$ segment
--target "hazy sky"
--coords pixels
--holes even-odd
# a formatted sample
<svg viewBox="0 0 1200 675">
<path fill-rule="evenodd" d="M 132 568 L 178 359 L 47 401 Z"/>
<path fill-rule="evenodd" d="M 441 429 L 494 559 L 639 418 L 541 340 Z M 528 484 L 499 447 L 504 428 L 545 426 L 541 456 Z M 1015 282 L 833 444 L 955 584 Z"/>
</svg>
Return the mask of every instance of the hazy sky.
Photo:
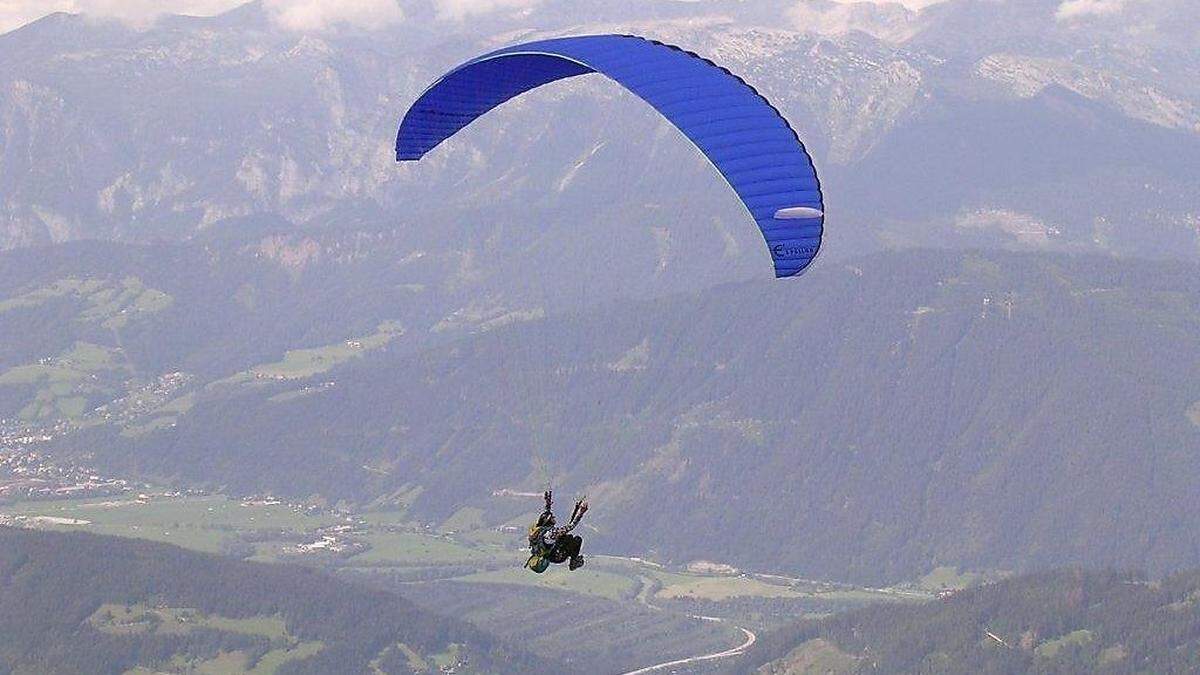
<svg viewBox="0 0 1200 675">
<path fill-rule="evenodd" d="M 1064 19 L 1086 16 L 1099 16 L 1118 13 L 1124 8 L 1127 0 L 1065 0 L 1059 5 L 1058 17 Z"/>
<path fill-rule="evenodd" d="M 243 4 L 248 0 L 0 0 L 0 31 L 11 29 L 50 13 L 60 11 L 115 18 L 137 25 L 146 25 L 162 14 L 212 15 Z M 359 25 L 375 25 L 401 20 L 403 15 L 395 0 L 264 0 L 266 6 L 282 25 L 301 30 L 322 28 L 330 24 L 341 22 Z M 436 0 L 439 4 L 459 5 L 465 0 Z M 484 0 L 475 4 L 491 4 Z"/>
<path fill-rule="evenodd" d="M 146 25 L 162 14 L 212 15 L 244 3 L 248 0 L 0 0 L 0 32 L 5 32 L 52 12 L 61 11 L 121 19 L 135 25 Z M 264 0 L 268 9 L 281 25 L 297 30 L 318 30 L 334 24 L 343 23 L 359 26 L 375 26 L 403 20 L 403 12 L 394 0 Z M 1132 5 L 1147 5 L 1170 0 L 1061 0 L 1058 17 L 1067 20 L 1115 15 Z M 516 9 L 537 4 L 543 0 L 430 0 L 445 19 L 459 19 L 499 9 Z M 947 0 L 835 0 L 847 4 L 864 1 L 878 3 L 895 2 L 911 9 L 918 9 Z M 797 11 L 806 10 L 810 5 L 804 0 L 797 0 Z"/>
<path fill-rule="evenodd" d="M 61 11 L 116 18 L 138 25 L 146 25 L 162 14 L 212 15 L 244 3 L 248 0 L 0 0 L 0 32 L 10 30 L 52 12 Z M 265 0 L 266 5 L 281 24 L 299 30 L 316 30 L 338 22 L 356 25 L 374 25 L 402 20 L 403 13 L 394 0 Z M 432 0 L 444 18 L 458 19 L 499 9 L 513 9 L 536 4 L 541 0 Z M 890 0 L 914 10 L 943 0 Z M 1121 0 L 1089 0 L 1093 2 L 1117 2 Z M 841 2 L 852 2 L 857 0 L 837 0 Z M 888 0 L 867 0 L 873 2 L 883 2 Z"/>
</svg>

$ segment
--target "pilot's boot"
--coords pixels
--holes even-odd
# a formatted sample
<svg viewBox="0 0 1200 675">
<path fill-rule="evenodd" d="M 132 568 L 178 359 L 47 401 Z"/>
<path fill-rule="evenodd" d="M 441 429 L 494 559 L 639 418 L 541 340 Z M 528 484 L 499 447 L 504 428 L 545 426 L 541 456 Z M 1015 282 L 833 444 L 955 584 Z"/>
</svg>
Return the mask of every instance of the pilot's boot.
<svg viewBox="0 0 1200 675">
<path fill-rule="evenodd" d="M 573 571 L 583 566 L 585 561 L 582 555 L 578 555 L 571 558 L 569 564 L 569 570 Z"/>
</svg>

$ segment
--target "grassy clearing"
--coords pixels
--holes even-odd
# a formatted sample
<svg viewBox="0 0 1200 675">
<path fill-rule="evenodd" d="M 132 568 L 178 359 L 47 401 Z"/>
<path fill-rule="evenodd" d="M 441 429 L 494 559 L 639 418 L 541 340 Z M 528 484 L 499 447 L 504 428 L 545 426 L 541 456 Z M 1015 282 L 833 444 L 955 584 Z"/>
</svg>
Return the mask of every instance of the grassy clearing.
<svg viewBox="0 0 1200 675">
<path fill-rule="evenodd" d="M 463 507 L 457 511 L 441 524 L 440 530 L 447 533 L 471 531 L 486 527 L 483 517 L 484 513 L 482 509 L 474 507 Z"/>
<path fill-rule="evenodd" d="M 212 659 L 191 664 L 187 664 L 185 660 L 181 660 L 185 668 L 184 672 L 191 671 L 199 675 L 229 675 L 246 673 L 247 655 L 239 651 L 232 652 L 222 652 Z"/>
<path fill-rule="evenodd" d="M 195 673 L 197 675 L 272 675 L 288 662 L 309 657 L 320 651 L 324 645 L 320 642 L 304 642 L 294 647 L 274 649 L 266 653 L 251 667 L 249 655 L 241 651 L 223 652 L 214 658 L 203 661 L 193 661 L 181 656 L 174 657 L 170 664 L 171 672 Z M 155 673 L 159 671 L 139 668 L 131 673 Z"/>
<path fill-rule="evenodd" d="M 360 515 L 361 519 L 366 523 L 374 527 L 380 527 L 384 528 L 391 527 L 401 528 L 410 526 L 413 522 L 406 510 L 373 511 L 364 513 Z"/>
<path fill-rule="evenodd" d="M 118 365 L 119 355 L 117 350 L 86 342 L 77 342 L 72 349 L 42 363 L 19 366 L 12 368 L 0 375 L 0 385 L 15 385 L 44 384 L 48 386 L 57 385 L 74 385 L 87 378 L 89 374 L 116 369 Z M 58 392 L 67 391 L 60 388 Z"/>
<path fill-rule="evenodd" d="M 386 524 L 386 520 L 390 519 L 392 524 L 404 524 L 406 512 L 424 491 L 424 486 L 405 483 L 390 493 L 381 495 L 371 502 L 365 515 L 368 519 L 376 519 L 380 522 Z"/>
<path fill-rule="evenodd" d="M 614 573 L 586 568 L 570 572 L 561 566 L 555 566 L 545 573 L 538 575 L 522 568 L 523 558 L 506 569 L 478 573 L 460 577 L 454 580 L 471 583 L 506 584 L 525 585 L 584 594 L 616 600 L 631 596 L 637 588 L 637 581 L 632 578 Z"/>
<path fill-rule="evenodd" d="M 291 545 L 286 543 L 286 535 L 305 534 L 341 521 L 331 515 L 305 515 L 284 504 L 268 505 L 251 505 L 219 495 L 199 497 L 154 498 L 144 503 L 130 496 L 76 500 L 20 502 L 0 507 L 0 514 L 43 519 L 36 524 L 47 529 L 80 530 L 111 535 L 160 541 L 206 552 L 220 552 L 225 544 L 242 533 L 278 532 L 283 536 L 258 543 L 255 560 L 268 561 L 277 559 Z M 483 564 L 495 559 L 497 549 L 487 550 L 450 539 L 442 535 L 384 530 L 404 524 L 401 512 L 367 513 L 368 533 L 352 536 L 371 545 L 370 549 L 350 559 L 352 565 L 431 566 L 453 564 Z"/>
<path fill-rule="evenodd" d="M 1062 649 L 1075 645 L 1082 646 L 1089 644 L 1094 638 L 1092 631 L 1088 630 L 1077 630 L 1060 637 L 1042 642 L 1034 651 L 1040 658 L 1054 659 Z"/>
<path fill-rule="evenodd" d="M 374 659 L 369 664 L 373 675 L 386 675 L 386 672 L 382 670 L 381 664 L 393 650 L 399 650 L 405 658 L 409 669 L 412 673 L 425 673 L 431 670 L 430 666 L 421 655 L 403 643 L 397 643 L 387 647 Z"/>
<path fill-rule="evenodd" d="M 510 549 L 514 547 L 523 545 L 525 536 L 523 532 L 517 534 L 510 532 L 504 532 L 489 528 L 481 528 L 457 535 L 461 540 L 475 546 L 480 546 L 493 549 Z"/>
<path fill-rule="evenodd" d="M 122 369 L 122 357 L 119 350 L 85 342 L 77 342 L 72 349 L 57 356 L 38 363 L 14 367 L 0 374 L 0 386 L 25 386 L 32 385 L 38 387 L 33 399 L 19 413 L 20 418 L 28 420 L 61 418 L 76 419 L 85 412 L 89 394 L 111 391 L 96 383 L 100 375 L 110 373 Z"/>
<path fill-rule="evenodd" d="M 305 387 L 305 388 L 283 392 L 269 397 L 268 401 L 274 403 L 283 403 L 299 399 L 317 393 L 323 389 L 316 387 Z"/>
<path fill-rule="evenodd" d="M 813 597 L 812 594 L 797 591 L 789 587 L 764 582 L 755 578 L 737 576 L 723 577 L 698 576 L 652 572 L 664 585 L 655 596 L 667 599 L 678 599 L 682 598 L 721 601 L 739 597 L 780 598 L 798 598 Z"/>
<path fill-rule="evenodd" d="M 104 282 L 97 280 L 81 280 L 73 277 L 61 279 L 51 284 L 0 302 L 0 313 L 25 308 L 37 307 L 52 299 L 70 295 L 85 296 L 95 292 L 104 286 Z"/>
<path fill-rule="evenodd" d="M 127 438 L 134 438 L 146 435 L 154 432 L 172 427 L 176 422 L 176 418 L 172 417 L 158 417 L 141 424 L 136 424 L 128 425 L 120 431 L 120 436 Z"/>
<path fill-rule="evenodd" d="M 808 599 L 853 604 L 899 600 L 896 594 L 876 590 L 841 587 L 823 587 L 806 583 L 768 580 L 748 575 L 718 576 L 669 571 L 648 565 L 637 567 L 642 575 L 657 580 L 662 586 L 654 596 L 663 599 L 684 599 L 722 601 L 740 598 L 787 599 Z"/>
<path fill-rule="evenodd" d="M 485 553 L 441 537 L 414 533 L 397 533 L 382 532 L 367 534 L 362 538 L 370 544 L 372 548 L 350 559 L 353 564 L 368 565 L 390 564 L 412 566 L 448 564 L 481 563 L 490 557 Z"/>
<path fill-rule="evenodd" d="M 130 497 L 44 502 L 20 502 L 0 508 L 0 513 L 30 517 L 47 516 L 52 518 L 89 521 L 88 525 L 47 525 L 55 529 L 80 529 L 101 534 L 156 540 L 206 552 L 219 552 L 223 542 L 241 532 L 261 530 L 278 530 L 286 532 L 306 532 L 332 523 L 333 519 L 326 516 L 309 516 L 299 513 L 284 505 L 247 506 L 223 496 L 157 499 L 144 504 Z"/>
<path fill-rule="evenodd" d="M 929 573 L 919 579 L 917 584 L 918 588 L 933 591 L 946 589 L 959 590 L 978 584 L 984 579 L 983 575 L 970 572 L 960 572 L 957 567 L 942 566 L 936 568 Z"/>
<path fill-rule="evenodd" d="M 173 304 L 173 298 L 162 291 L 145 286 L 139 278 L 130 276 L 118 281 L 113 280 L 65 278 L 48 285 L 0 302 L 0 313 L 20 309 L 37 307 L 53 299 L 71 297 L 85 301 L 86 306 L 79 315 L 80 320 L 91 323 L 97 323 L 108 329 L 116 330 L 124 327 L 139 314 L 151 314 L 165 310 Z"/>
<path fill-rule="evenodd" d="M 392 322 L 385 322 L 379 326 L 374 334 L 349 340 L 336 344 L 306 349 L 288 350 L 281 361 L 253 367 L 250 372 L 253 376 L 274 379 L 302 379 L 326 372 L 341 364 L 358 357 L 367 352 L 381 348 L 397 337 L 403 334 L 403 328 Z"/>
<path fill-rule="evenodd" d="M 169 665 L 173 672 L 215 673 L 251 673 L 255 675 L 271 675 L 287 662 L 312 656 L 323 648 L 323 643 L 318 641 L 302 642 L 287 632 L 285 620 L 276 616 L 264 616 L 249 618 L 232 618 L 206 614 L 190 608 L 152 607 L 144 605 L 103 604 L 86 621 L 99 631 L 118 635 L 127 634 L 185 635 L 195 630 L 206 629 L 258 637 L 287 644 L 267 652 L 252 665 L 248 654 L 240 651 L 223 652 L 214 658 L 202 661 L 195 661 L 181 654 L 174 655 Z M 158 671 L 139 666 L 128 673 L 149 673 Z"/>
<path fill-rule="evenodd" d="M 438 669 L 444 671 L 456 666 L 462 659 L 461 654 L 462 645 L 456 643 L 452 643 L 442 652 L 430 656 L 430 658 Z"/>
<path fill-rule="evenodd" d="M 77 373 L 71 369 L 52 365 L 26 365 L 12 368 L 0 375 L 0 386 L 38 384 L 43 382 L 54 383 L 64 382 L 73 384 L 80 379 Z"/>
<path fill-rule="evenodd" d="M 281 666 L 291 661 L 307 658 L 316 654 L 325 646 L 321 641 L 310 641 L 301 643 L 291 648 L 274 649 L 264 654 L 249 672 L 252 675 L 273 675 Z"/>
<path fill-rule="evenodd" d="M 163 415 L 177 416 L 185 414 L 193 408 L 195 403 L 195 393 L 189 393 L 169 401 L 155 410 L 152 414 Z"/>
<path fill-rule="evenodd" d="M 106 603 L 100 606 L 87 620 L 90 625 L 98 630 L 111 634 L 139 634 L 149 632 L 154 629 L 158 619 L 157 614 L 148 610 L 143 606 L 129 606 Z"/>
<path fill-rule="evenodd" d="M 91 306 L 81 314 L 82 320 L 99 323 L 110 330 L 117 330 L 126 326 L 132 318 L 142 313 L 151 314 L 165 310 L 173 304 L 173 297 L 156 289 L 146 287 L 138 277 L 127 277 L 120 282 L 104 286 L 86 297 Z"/>
<path fill-rule="evenodd" d="M 274 639 L 295 641 L 288 633 L 283 619 L 276 616 L 264 616 L 249 618 L 230 618 L 217 615 L 207 615 L 192 608 L 152 607 L 143 604 L 127 605 L 108 603 L 101 605 L 86 621 L 99 631 L 120 634 L 134 633 L 185 634 L 200 629 L 208 629 Z"/>
<path fill-rule="evenodd" d="M 782 675 L 786 673 L 819 673 L 832 675 L 847 674 L 855 672 L 859 659 L 841 650 L 831 642 L 819 638 L 802 643 L 781 659 L 763 666 L 759 672 L 765 675 Z"/>
<path fill-rule="evenodd" d="M 207 617 L 202 626 L 222 631 L 251 635 L 256 635 L 271 638 L 289 638 L 286 627 L 286 622 L 278 616 L 246 618 L 230 618 L 218 616 Z"/>
</svg>

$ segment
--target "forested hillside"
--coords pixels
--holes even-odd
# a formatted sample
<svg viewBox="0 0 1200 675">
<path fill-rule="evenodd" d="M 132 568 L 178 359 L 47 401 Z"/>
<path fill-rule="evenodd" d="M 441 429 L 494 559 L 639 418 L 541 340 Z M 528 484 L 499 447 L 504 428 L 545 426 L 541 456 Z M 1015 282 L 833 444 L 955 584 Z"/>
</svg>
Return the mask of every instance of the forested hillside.
<svg viewBox="0 0 1200 675">
<path fill-rule="evenodd" d="M 225 669 L 220 672 L 349 673 L 376 671 L 392 673 L 437 672 L 440 665 L 456 666 L 459 672 L 554 672 L 560 667 L 507 647 L 466 624 L 428 612 L 392 594 L 365 589 L 305 568 L 235 561 L 144 541 L 80 534 L 58 534 L 0 527 L 0 672 L 29 675 L 123 673 L 140 666 L 145 672 Z"/>
<path fill-rule="evenodd" d="M 728 667 L 730 673 L 756 672 L 762 675 L 841 674 L 867 672 L 944 674 L 957 673 L 1193 673 L 1200 669 L 1200 573 L 1186 572 L 1153 583 L 1138 575 L 1108 572 L 1057 571 L 1016 578 L 996 584 L 970 589 L 922 606 L 877 606 L 817 621 L 805 621 L 762 637 L 751 651 Z"/>
<path fill-rule="evenodd" d="M 518 515 L 511 501 L 490 497 L 499 489 L 588 489 L 596 500 L 594 540 L 605 549 L 678 561 L 704 558 L 838 579 L 878 581 L 912 578 L 940 565 L 1009 570 L 1068 563 L 1143 566 L 1157 573 L 1199 563 L 1195 530 L 1200 459 L 1200 312 L 1196 268 L 1187 264 L 1118 262 L 1095 257 L 919 251 L 880 255 L 815 271 L 798 283 L 749 283 L 649 302 L 606 305 L 573 314 L 488 326 L 460 339 L 438 329 L 416 338 L 346 332 L 361 347 L 276 353 L 242 372 L 213 371 L 136 414 L 82 417 L 78 428 L 48 445 L 116 471 L 229 489 L 411 507 L 413 516 L 436 523 L 465 506 L 482 507 L 493 525 Z M 301 281 L 257 285 L 256 326 L 303 301 L 282 299 L 312 287 Z M 217 342 L 188 348 L 226 358 L 253 346 L 233 323 Z M 232 302 L 246 291 L 232 283 L 190 296 L 206 303 Z M 316 294 L 301 315 L 344 310 Z M 53 388 L 6 389 L 25 406 Z M 163 317 L 200 316 L 183 296 Z M 178 322 L 156 344 L 193 338 Z M 359 308 L 362 327 L 392 317 Z M 203 358 L 182 359 L 203 374 Z M 622 534 L 649 528 L 650 539 Z M 277 328 L 302 325 L 285 315 Z"/>
</svg>

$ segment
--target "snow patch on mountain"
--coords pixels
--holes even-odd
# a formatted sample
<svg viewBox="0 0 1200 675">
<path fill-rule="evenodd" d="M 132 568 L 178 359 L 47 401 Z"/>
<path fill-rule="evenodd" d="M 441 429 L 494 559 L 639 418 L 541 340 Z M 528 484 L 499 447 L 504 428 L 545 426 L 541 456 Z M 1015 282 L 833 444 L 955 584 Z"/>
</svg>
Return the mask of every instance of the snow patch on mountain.
<svg viewBox="0 0 1200 675">
<path fill-rule="evenodd" d="M 1191 131 L 1200 133 L 1200 110 L 1191 102 L 1171 95 L 1143 81 L 1117 72 L 1085 66 L 1065 59 L 1008 54 L 993 54 L 979 61 L 974 70 L 975 75 L 982 79 L 997 83 L 1014 95 L 1024 98 L 1033 97 L 1053 83 L 1088 98 L 1112 104 L 1131 117 L 1164 127 Z"/>
</svg>

